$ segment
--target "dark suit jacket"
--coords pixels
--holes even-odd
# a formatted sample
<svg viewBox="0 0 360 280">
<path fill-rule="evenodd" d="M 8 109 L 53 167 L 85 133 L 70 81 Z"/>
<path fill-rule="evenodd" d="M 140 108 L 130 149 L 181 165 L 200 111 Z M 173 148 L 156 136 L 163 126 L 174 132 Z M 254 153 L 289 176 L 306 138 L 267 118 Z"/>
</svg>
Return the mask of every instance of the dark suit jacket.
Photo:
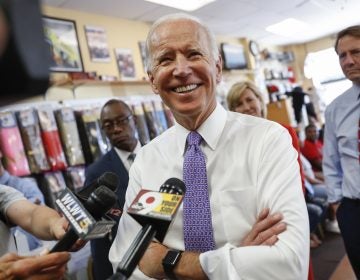
<svg viewBox="0 0 360 280">
<path fill-rule="evenodd" d="M 118 197 L 118 206 L 113 208 L 110 215 L 117 223 L 113 228 L 111 233 L 103 238 L 99 239 L 91 240 L 91 252 L 93 260 L 93 274 L 94 280 L 105 280 L 113 274 L 112 266 L 108 259 L 108 255 L 112 242 L 116 235 L 118 224 L 122 211 L 125 200 L 125 195 L 128 183 L 128 172 L 114 148 L 113 148 L 98 160 L 86 168 L 85 175 L 86 179 L 84 185 L 86 186 L 101 176 L 105 171 L 114 172 L 119 177 L 119 185 L 116 192 Z"/>
</svg>

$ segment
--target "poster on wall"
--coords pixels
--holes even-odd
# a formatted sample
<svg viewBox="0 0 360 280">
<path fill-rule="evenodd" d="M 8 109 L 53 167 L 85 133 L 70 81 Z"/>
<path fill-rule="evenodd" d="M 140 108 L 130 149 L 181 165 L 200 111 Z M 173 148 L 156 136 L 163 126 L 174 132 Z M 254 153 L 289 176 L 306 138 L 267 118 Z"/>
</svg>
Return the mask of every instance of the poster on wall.
<svg viewBox="0 0 360 280">
<path fill-rule="evenodd" d="M 79 47 L 78 39 L 75 21 L 56 18 L 48 17 L 43 17 L 43 21 L 45 37 L 45 40 L 49 47 L 51 55 L 51 61 L 50 70 L 60 72 L 83 72 L 83 67 L 81 55 Z"/>
<path fill-rule="evenodd" d="M 105 28 L 87 25 L 85 26 L 84 26 L 90 55 L 90 59 L 94 62 L 110 62 L 110 56 L 107 39 Z"/>
<path fill-rule="evenodd" d="M 123 80 L 134 80 L 135 78 L 135 67 L 134 63 L 133 56 L 131 49 L 117 48 L 115 48 L 115 55 L 118 67 L 120 74 L 120 79 Z"/>
</svg>

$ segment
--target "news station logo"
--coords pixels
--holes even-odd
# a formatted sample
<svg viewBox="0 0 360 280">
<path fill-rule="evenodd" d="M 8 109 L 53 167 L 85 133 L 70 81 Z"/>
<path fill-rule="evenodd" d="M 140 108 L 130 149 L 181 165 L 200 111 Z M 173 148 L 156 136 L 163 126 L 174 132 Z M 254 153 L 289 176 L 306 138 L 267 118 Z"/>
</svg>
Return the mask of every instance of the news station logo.
<svg viewBox="0 0 360 280">
<path fill-rule="evenodd" d="M 61 211 L 70 223 L 80 237 L 85 236 L 92 228 L 96 222 L 94 218 L 90 214 L 82 205 L 81 203 L 75 196 L 72 192 L 65 189 L 60 193 L 56 203 Z"/>
<path fill-rule="evenodd" d="M 127 212 L 130 214 L 140 215 L 145 216 L 163 219 L 166 220 L 171 220 L 175 214 L 183 198 L 182 195 L 171 194 L 165 193 L 160 193 L 155 191 L 145 190 L 141 190 L 129 208 Z"/>
</svg>

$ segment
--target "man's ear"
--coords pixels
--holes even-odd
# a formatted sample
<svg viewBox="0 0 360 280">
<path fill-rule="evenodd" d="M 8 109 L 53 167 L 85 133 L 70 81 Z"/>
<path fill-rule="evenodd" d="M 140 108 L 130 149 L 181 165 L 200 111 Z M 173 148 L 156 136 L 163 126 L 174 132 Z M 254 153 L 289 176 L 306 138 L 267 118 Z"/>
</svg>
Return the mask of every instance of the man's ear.
<svg viewBox="0 0 360 280">
<path fill-rule="evenodd" d="M 150 83 L 152 89 L 155 94 L 159 94 L 159 91 L 156 85 L 155 86 L 154 77 L 149 71 L 148 74 L 148 75 Z"/>
</svg>

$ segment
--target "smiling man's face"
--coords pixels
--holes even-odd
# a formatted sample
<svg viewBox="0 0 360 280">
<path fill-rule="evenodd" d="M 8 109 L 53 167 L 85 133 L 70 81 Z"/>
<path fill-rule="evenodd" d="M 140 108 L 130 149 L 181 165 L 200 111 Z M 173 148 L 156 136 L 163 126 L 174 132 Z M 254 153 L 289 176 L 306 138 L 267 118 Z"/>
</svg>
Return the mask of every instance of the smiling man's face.
<svg viewBox="0 0 360 280">
<path fill-rule="evenodd" d="M 152 68 L 149 75 L 150 81 L 154 92 L 160 95 L 165 104 L 170 108 L 173 113 L 176 120 L 181 124 L 190 129 L 195 129 L 209 116 L 216 106 L 216 85 L 221 81 L 221 57 L 214 58 L 211 52 L 209 39 L 203 28 L 196 22 L 186 19 L 179 19 L 177 20 L 163 23 L 157 27 L 151 39 Z"/>
</svg>

